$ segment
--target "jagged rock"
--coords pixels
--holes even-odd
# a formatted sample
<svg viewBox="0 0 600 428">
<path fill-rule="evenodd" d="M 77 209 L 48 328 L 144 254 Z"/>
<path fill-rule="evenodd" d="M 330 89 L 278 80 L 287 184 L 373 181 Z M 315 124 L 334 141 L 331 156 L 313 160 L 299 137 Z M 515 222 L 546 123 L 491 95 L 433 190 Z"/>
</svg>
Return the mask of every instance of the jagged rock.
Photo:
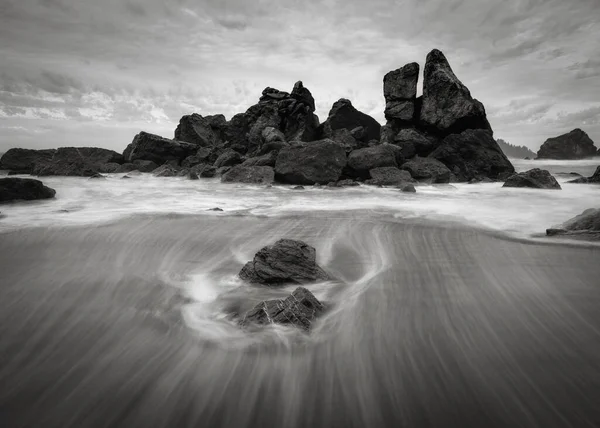
<svg viewBox="0 0 600 428">
<path fill-rule="evenodd" d="M 214 177 L 217 173 L 217 168 L 212 165 L 206 164 L 198 164 L 190 169 L 191 174 L 192 172 L 203 178 L 210 178 Z"/>
<path fill-rule="evenodd" d="M 38 161 L 34 167 L 33 174 L 40 176 L 83 176 L 88 177 L 94 175 L 107 163 L 123 163 L 123 158 L 119 153 L 106 149 L 91 147 L 63 147 L 56 150 L 50 160 L 46 159 Z"/>
<path fill-rule="evenodd" d="M 140 172 L 151 172 L 158 168 L 158 164 L 152 161 L 148 160 L 134 160 L 133 163 L 136 167 L 136 169 Z"/>
<path fill-rule="evenodd" d="M 398 120 L 406 122 L 412 122 L 414 115 L 414 101 L 391 101 L 386 103 L 384 114 L 387 120 Z"/>
<path fill-rule="evenodd" d="M 322 130 L 323 136 L 328 137 L 333 136 L 333 131 L 340 129 L 347 129 L 350 131 L 360 126 L 364 127 L 365 137 L 366 140 L 375 140 L 379 141 L 381 125 L 372 117 L 361 112 L 356 109 L 348 99 L 341 99 L 334 103 L 329 113 L 328 119 L 322 125 Z"/>
<path fill-rule="evenodd" d="M 39 180 L 27 178 L 17 178 L 11 177 L 9 178 L 0 178 L 0 202 L 7 202 L 19 200 L 32 200 L 53 198 L 57 194 L 55 190 L 46 186 Z"/>
<path fill-rule="evenodd" d="M 275 171 L 276 179 L 284 183 L 295 184 L 312 184 L 316 183 L 325 184 L 332 181 L 337 181 L 341 175 L 343 169 L 346 165 L 346 154 L 343 147 L 329 139 L 326 139 L 309 143 L 304 143 L 284 148 L 279 152 L 275 166 Z"/>
<path fill-rule="evenodd" d="M 256 253 L 253 260 L 247 263 L 239 273 L 240 278 L 248 282 L 274 286 L 286 284 L 304 284 L 328 279 L 328 276 L 316 262 L 316 249 L 301 241 L 288 239 L 281 239 L 274 244 L 263 248 Z"/>
<path fill-rule="evenodd" d="M 600 184 L 600 166 L 598 166 L 595 172 L 592 176 L 588 178 L 588 182 L 591 183 L 596 183 Z"/>
<path fill-rule="evenodd" d="M 305 188 L 304 186 L 300 185 L 294 187 L 291 189 L 296 190 L 304 190 Z"/>
<path fill-rule="evenodd" d="M 383 79 L 384 97 L 386 102 L 395 101 L 413 100 L 416 98 L 419 69 L 419 64 L 414 62 L 406 65 L 396 70 L 391 71 L 386 74 Z"/>
<path fill-rule="evenodd" d="M 297 81 L 294 86 L 291 95 L 291 97 L 295 99 L 300 103 L 306 105 L 311 113 L 315 111 L 315 101 L 311 93 L 308 89 L 304 87 L 302 81 Z"/>
<path fill-rule="evenodd" d="M 367 141 L 367 134 L 364 127 L 362 126 L 358 126 L 350 131 L 352 137 L 356 140 L 360 142 L 364 142 Z"/>
<path fill-rule="evenodd" d="M 537 154 L 537 159 L 580 159 L 588 157 L 592 157 L 596 155 L 596 148 L 593 142 L 585 132 L 578 128 L 570 132 L 554 138 L 550 138 L 545 141 L 540 148 Z"/>
<path fill-rule="evenodd" d="M 493 137 L 491 131 L 485 130 L 467 130 L 459 134 L 453 134 L 446 137 L 442 142 L 429 156 L 440 161 L 447 166 L 459 181 L 468 181 L 474 178 L 480 179 L 486 177 L 493 179 L 498 179 L 502 176 L 514 173 L 514 168 Z"/>
<path fill-rule="evenodd" d="M 399 186 L 414 181 L 409 172 L 404 170 L 401 170 L 395 167 L 380 167 L 369 170 L 369 172 L 371 179 L 366 180 L 365 183 L 371 185 L 394 186 Z"/>
<path fill-rule="evenodd" d="M 173 177 L 178 176 L 178 174 L 180 170 L 170 165 L 166 164 L 164 164 L 153 171 L 153 175 L 157 177 Z"/>
<path fill-rule="evenodd" d="M 341 128 L 333 131 L 330 139 L 342 146 L 345 150 L 347 154 L 354 150 L 365 147 L 365 142 L 358 140 L 353 136 L 352 132 L 345 128 Z M 365 129 L 361 127 L 357 129 Z"/>
<path fill-rule="evenodd" d="M 526 187 L 542 189 L 561 189 L 561 187 L 554 177 L 547 170 L 543 170 L 538 168 L 535 168 L 528 171 L 515 174 L 509 177 L 504 184 L 503 187 Z"/>
<path fill-rule="evenodd" d="M 571 237 L 594 240 L 600 240 L 600 208 L 596 209 L 592 208 L 586 210 L 581 214 L 567 221 L 561 225 L 550 228 L 546 230 L 547 235 L 551 236 L 558 235 L 566 235 L 567 237 Z"/>
<path fill-rule="evenodd" d="M 352 151 L 348 157 L 348 166 L 353 176 L 357 177 L 368 178 L 370 170 L 381 167 L 397 167 L 401 164 L 403 159 L 399 148 L 393 145 L 387 144 L 381 144 Z"/>
<path fill-rule="evenodd" d="M 115 172 L 116 173 L 127 173 L 138 169 L 138 166 L 132 163 L 125 163 L 121 165 L 120 165 Z"/>
<path fill-rule="evenodd" d="M 451 176 L 451 171 L 441 162 L 433 158 L 423 158 L 418 156 L 413 159 L 405 163 L 401 167 L 401 169 L 408 171 L 414 179 L 434 183 L 449 183 Z"/>
<path fill-rule="evenodd" d="M 134 137 L 132 143 L 128 145 L 123 154 L 126 162 L 134 162 L 140 160 L 152 161 L 159 165 L 172 160 L 180 162 L 189 156 L 195 154 L 199 147 L 196 144 L 168 139 L 152 134 L 147 133 L 142 131 Z"/>
<path fill-rule="evenodd" d="M 411 193 L 415 193 L 416 191 L 415 186 L 412 184 L 406 184 L 401 186 L 401 190 L 402 192 Z"/>
<path fill-rule="evenodd" d="M 274 167 L 275 165 L 279 150 L 276 151 L 271 151 L 263 155 L 247 159 L 241 164 L 244 166 L 267 166 Z"/>
<path fill-rule="evenodd" d="M 233 116 L 229 122 L 227 122 L 223 135 L 224 140 L 228 142 L 232 146 L 239 146 L 243 147 L 247 149 L 248 146 L 247 135 L 249 129 L 246 116 L 244 113 L 240 113 Z"/>
<path fill-rule="evenodd" d="M 12 148 L 2 155 L 0 159 L 0 170 L 7 170 L 14 174 L 32 174 L 36 164 L 42 162 L 50 161 L 54 155 L 56 151 L 55 149 L 47 149 L 39 150 L 16 148 Z"/>
<path fill-rule="evenodd" d="M 222 136 L 226 123 L 225 117 L 221 115 L 208 116 L 204 117 L 196 113 L 182 117 L 175 131 L 174 140 L 182 141 L 205 147 L 213 147 L 222 143 Z"/>
<path fill-rule="evenodd" d="M 223 209 L 219 208 L 220 207 L 216 207 L 214 208 L 208 209 L 208 211 L 221 212 L 223 212 Z"/>
<path fill-rule="evenodd" d="M 222 167 L 233 166 L 239 164 L 243 162 L 241 155 L 237 152 L 230 149 L 228 149 L 216 159 L 214 165 L 217 169 Z"/>
<path fill-rule="evenodd" d="M 443 135 L 456 134 L 468 129 L 483 129 L 492 130 L 486 116 L 484 106 L 477 100 L 472 98 L 470 92 L 464 84 L 457 78 L 444 55 L 441 51 L 434 49 L 427 56 L 424 72 L 423 99 L 420 114 L 420 121 L 423 126 L 435 133 Z"/>
<path fill-rule="evenodd" d="M 221 181 L 225 183 L 230 183 L 235 182 L 239 183 L 260 184 L 269 184 L 274 182 L 274 172 L 272 167 L 268 166 L 253 166 L 235 165 L 221 177 Z"/>
<path fill-rule="evenodd" d="M 221 176 L 225 174 L 230 170 L 233 168 L 230 166 L 224 166 L 216 169 L 216 174 L 217 176 Z"/>
<path fill-rule="evenodd" d="M 429 155 L 441 142 L 434 137 L 426 134 L 414 128 L 405 128 L 396 133 L 391 143 L 392 144 L 396 145 L 402 149 L 402 153 L 405 159 L 413 158 L 416 155 L 424 157 Z"/>
<path fill-rule="evenodd" d="M 283 300 L 275 300 L 263 301 L 247 312 L 239 325 L 246 326 L 253 324 L 263 325 L 272 324 L 292 325 L 303 329 L 309 331 L 312 323 L 325 309 L 323 305 L 310 291 L 303 287 L 298 287 L 290 296 Z"/>
</svg>

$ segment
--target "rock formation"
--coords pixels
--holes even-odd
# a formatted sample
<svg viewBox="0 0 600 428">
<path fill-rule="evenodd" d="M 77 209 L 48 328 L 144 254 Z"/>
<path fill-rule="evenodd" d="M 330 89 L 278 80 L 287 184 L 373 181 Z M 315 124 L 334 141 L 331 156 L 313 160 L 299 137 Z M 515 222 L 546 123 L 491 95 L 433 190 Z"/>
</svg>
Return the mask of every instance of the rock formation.
<svg viewBox="0 0 600 428">
<path fill-rule="evenodd" d="M 348 99 L 341 99 L 334 103 L 330 111 L 327 119 L 321 126 L 321 132 L 324 137 L 332 137 L 336 130 L 344 129 L 351 131 L 359 127 L 363 127 L 364 137 L 367 141 L 374 140 L 379 141 L 381 125 L 374 119 L 370 116 L 357 110 Z"/>
<path fill-rule="evenodd" d="M 386 103 L 385 112 L 385 116 L 388 121 L 393 120 L 403 122 L 412 122 L 415 115 L 415 105 L 419 72 L 419 65 L 416 63 L 410 63 L 396 70 L 391 71 L 385 75 L 383 80 L 384 96 Z"/>
<path fill-rule="evenodd" d="M 246 264 L 239 273 L 240 278 L 248 282 L 272 286 L 287 284 L 304 284 L 328 279 L 328 275 L 316 264 L 316 250 L 302 241 L 287 239 L 281 239 L 274 244 L 263 248 L 256 253 L 253 260 Z"/>
<path fill-rule="evenodd" d="M 503 187 L 525 187 L 541 189 L 561 189 L 561 187 L 554 177 L 547 170 L 543 170 L 538 168 L 534 168 L 525 172 L 515 174 L 509 177 L 504 184 Z"/>
<path fill-rule="evenodd" d="M 339 179 L 347 162 L 345 149 L 328 138 L 323 140 L 309 143 L 299 144 L 282 149 L 278 155 L 275 166 L 275 176 L 277 180 L 283 183 L 296 184 L 326 184 Z"/>
<path fill-rule="evenodd" d="M 232 183 L 237 182 L 237 183 L 260 184 L 271 184 L 274 180 L 274 171 L 272 167 L 268 166 L 258 166 L 236 165 L 228 171 L 221 177 L 221 181 L 225 183 Z"/>
<path fill-rule="evenodd" d="M 54 155 L 56 149 L 37 150 L 29 149 L 14 148 L 8 150 L 0 159 L 0 169 L 7 170 L 12 174 L 32 174 L 36 164 L 40 162 L 50 161 Z"/>
<path fill-rule="evenodd" d="M 402 165 L 401 169 L 408 171 L 414 179 L 429 183 L 449 183 L 451 179 L 451 171 L 441 162 L 433 158 L 428 158 L 416 157 Z"/>
<path fill-rule="evenodd" d="M 39 180 L 27 178 L 18 178 L 10 177 L 8 178 L 0 178 L 0 202 L 7 202 L 19 200 L 32 200 L 53 198 L 57 194 L 55 190 L 46 186 Z"/>
<path fill-rule="evenodd" d="M 172 161 L 179 163 L 189 156 L 194 155 L 198 150 L 198 146 L 195 144 L 179 141 L 167 139 L 153 134 L 147 133 L 142 131 L 134 137 L 132 143 L 128 145 L 123 154 L 124 158 L 126 162 L 134 162 L 138 160 L 152 161 L 159 165 Z"/>
<path fill-rule="evenodd" d="M 32 173 L 39 176 L 92 176 L 98 172 L 105 171 L 105 167 L 110 164 L 117 167 L 124 162 L 122 155 L 114 151 L 102 148 L 88 147 L 65 147 L 56 149 L 51 159 L 45 158 L 36 162 L 34 167 Z"/>
<path fill-rule="evenodd" d="M 561 225 L 550 228 L 546 230 L 548 236 L 560 235 L 568 237 L 592 240 L 600 240 L 600 208 L 596 209 L 591 208 L 586 210 L 581 214 L 567 221 Z"/>
<path fill-rule="evenodd" d="M 550 138 L 545 141 L 540 148 L 537 154 L 537 159 L 582 159 L 588 157 L 596 156 L 597 150 L 593 142 L 585 132 L 580 129 L 574 129 L 573 131 L 554 138 Z"/>
</svg>

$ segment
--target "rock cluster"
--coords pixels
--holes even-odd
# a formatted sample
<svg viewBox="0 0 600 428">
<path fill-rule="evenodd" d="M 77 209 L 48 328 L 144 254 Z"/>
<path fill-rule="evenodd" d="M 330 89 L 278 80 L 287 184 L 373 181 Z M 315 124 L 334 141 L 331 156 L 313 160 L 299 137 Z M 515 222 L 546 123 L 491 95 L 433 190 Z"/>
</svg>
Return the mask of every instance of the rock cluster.
<svg viewBox="0 0 600 428">
<path fill-rule="evenodd" d="M 0 202 L 9 202 L 19 200 L 27 200 L 46 199 L 53 198 L 57 194 L 55 190 L 44 185 L 41 181 L 34 179 L 9 177 L 9 178 L 0 178 Z"/>
<path fill-rule="evenodd" d="M 575 129 L 570 132 L 556 137 L 547 139 L 540 148 L 537 154 L 537 159 L 563 159 L 570 160 L 596 156 L 598 152 L 593 142 L 585 132 L 580 129 Z"/>
</svg>

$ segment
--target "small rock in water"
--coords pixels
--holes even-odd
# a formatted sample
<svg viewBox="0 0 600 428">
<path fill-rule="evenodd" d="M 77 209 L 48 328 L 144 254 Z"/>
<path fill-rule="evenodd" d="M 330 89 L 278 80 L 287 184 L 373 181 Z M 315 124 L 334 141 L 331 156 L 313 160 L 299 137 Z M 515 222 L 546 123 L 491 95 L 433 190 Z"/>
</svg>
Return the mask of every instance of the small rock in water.
<svg viewBox="0 0 600 428">
<path fill-rule="evenodd" d="M 296 190 L 304 190 L 305 188 L 304 186 L 300 185 L 294 187 L 291 189 Z"/>
<path fill-rule="evenodd" d="M 121 177 L 121 179 L 131 179 L 132 177 L 128 175 L 124 175 L 126 176 Z"/>
<path fill-rule="evenodd" d="M 103 175 L 99 173 L 97 173 L 93 174 L 93 175 L 88 178 L 90 179 L 105 179 L 107 178 Z"/>
<path fill-rule="evenodd" d="M 528 171 L 515 174 L 509 177 L 504 184 L 503 187 L 525 187 L 543 189 L 556 189 L 560 191 L 561 187 L 554 177 L 546 170 L 542 170 L 538 168 L 535 168 Z"/>
<path fill-rule="evenodd" d="M 415 193 L 416 191 L 416 190 L 413 184 L 407 184 L 400 188 L 402 192 Z"/>
<path fill-rule="evenodd" d="M 188 178 L 191 180 L 198 180 L 199 178 L 197 174 L 195 172 L 191 171 L 188 174 Z"/>
<path fill-rule="evenodd" d="M 216 207 L 214 208 L 208 209 L 208 211 L 216 211 L 221 212 L 224 210 L 218 207 Z"/>
<path fill-rule="evenodd" d="M 324 306 L 310 291 L 303 287 L 297 287 L 290 296 L 282 300 L 270 300 L 261 302 L 245 314 L 244 318 L 240 321 L 240 325 L 245 326 L 252 324 L 266 325 L 267 324 L 279 324 L 296 326 L 308 331 L 312 323 L 324 310 Z"/>
</svg>

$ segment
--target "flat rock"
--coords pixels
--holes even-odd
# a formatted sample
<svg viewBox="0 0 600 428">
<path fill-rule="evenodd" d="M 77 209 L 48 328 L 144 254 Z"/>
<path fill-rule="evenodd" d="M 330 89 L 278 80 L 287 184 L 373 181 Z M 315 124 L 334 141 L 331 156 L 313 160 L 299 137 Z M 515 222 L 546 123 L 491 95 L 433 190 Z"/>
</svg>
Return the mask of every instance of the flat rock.
<svg viewBox="0 0 600 428">
<path fill-rule="evenodd" d="M 284 183 L 293 184 L 314 184 L 316 183 L 325 184 L 332 181 L 337 181 L 341 175 L 343 169 L 347 164 L 346 153 L 343 147 L 333 141 L 328 139 L 308 143 L 304 143 L 284 148 L 279 152 L 275 166 L 275 175 L 277 180 Z"/>
<path fill-rule="evenodd" d="M 554 177 L 547 170 L 543 170 L 538 168 L 534 168 L 525 172 L 515 174 L 509 177 L 504 184 L 503 187 L 525 187 L 541 189 L 561 189 L 561 187 Z"/>
<path fill-rule="evenodd" d="M 378 167 L 380 168 L 375 168 L 369 171 L 371 178 L 365 181 L 366 184 L 374 185 L 393 186 L 399 186 L 408 183 L 413 182 L 414 180 L 408 171 L 399 169 L 395 167 Z"/>
<path fill-rule="evenodd" d="M 55 190 L 46 186 L 39 180 L 27 178 L 18 178 L 10 177 L 8 178 L 0 178 L 0 202 L 7 202 L 19 200 L 32 200 L 53 198 L 57 194 Z"/>
<path fill-rule="evenodd" d="M 281 239 L 274 244 L 263 248 L 256 253 L 253 260 L 246 264 L 239 273 L 240 278 L 248 282 L 272 286 L 287 284 L 304 284 L 328 279 L 328 275 L 316 264 L 316 250 L 304 242 L 290 239 Z"/>
<path fill-rule="evenodd" d="M 114 151 L 106 149 L 93 147 L 63 147 L 56 150 L 51 159 L 39 160 L 34 167 L 33 174 L 41 176 L 84 176 L 88 177 L 93 175 L 104 169 L 107 164 L 119 164 L 123 163 L 123 159 L 122 155 Z"/>
<path fill-rule="evenodd" d="M 550 138 L 545 141 L 540 148 L 537 154 L 537 159 L 582 159 L 588 157 L 592 157 L 596 155 L 597 150 L 593 142 L 585 132 L 578 128 L 570 132 L 554 138 Z"/>
</svg>

